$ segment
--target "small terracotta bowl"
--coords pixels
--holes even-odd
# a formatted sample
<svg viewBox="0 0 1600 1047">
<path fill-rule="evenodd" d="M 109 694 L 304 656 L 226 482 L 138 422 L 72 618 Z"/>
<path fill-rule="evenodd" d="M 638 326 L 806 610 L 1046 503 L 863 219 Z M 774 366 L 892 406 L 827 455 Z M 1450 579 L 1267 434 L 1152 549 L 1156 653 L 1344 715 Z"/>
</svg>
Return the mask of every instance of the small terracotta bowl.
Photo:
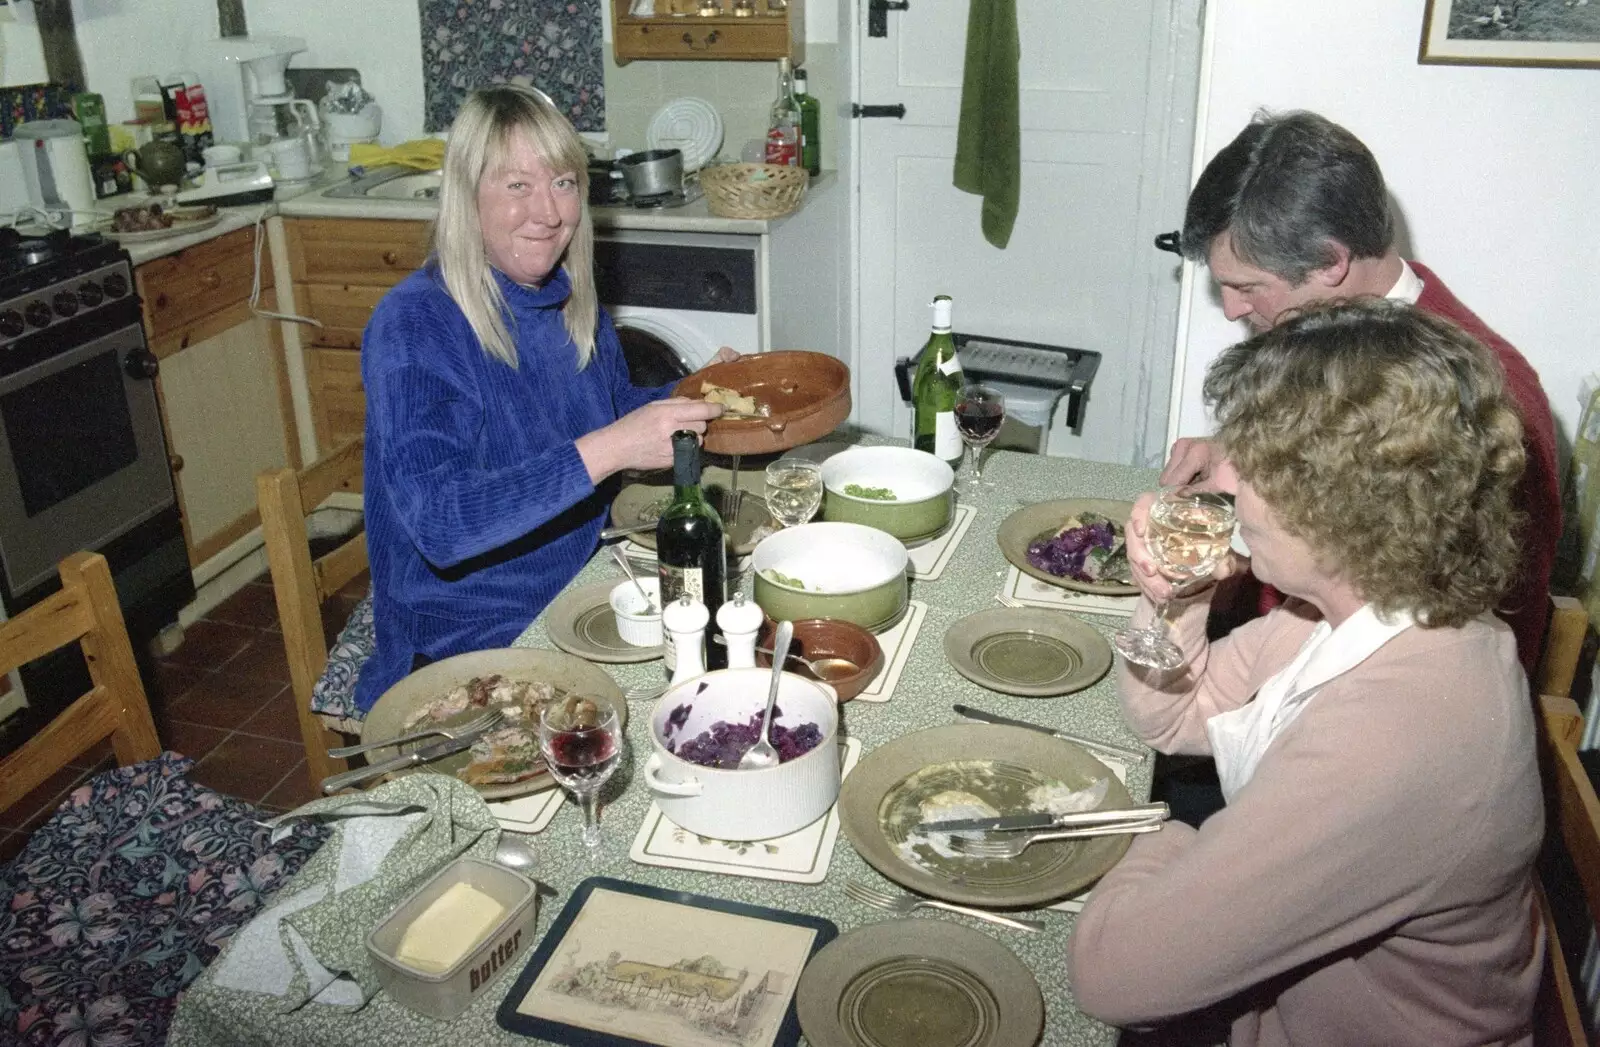
<svg viewBox="0 0 1600 1047">
<path fill-rule="evenodd" d="M 836 689 L 840 702 L 854 698 L 874 679 L 883 666 L 884 656 L 876 637 L 863 627 L 841 619 L 805 619 L 793 621 L 794 635 L 790 651 L 815 663 L 828 659 L 841 659 L 855 665 L 854 671 L 846 671 L 842 665 L 837 673 L 824 671 L 821 675 L 814 675 L 801 663 L 790 660 L 787 670 L 808 679 L 818 679 Z M 770 649 L 776 634 L 776 623 L 768 618 L 757 646 Z M 770 668 L 773 656 L 757 651 L 757 665 Z"/>
</svg>

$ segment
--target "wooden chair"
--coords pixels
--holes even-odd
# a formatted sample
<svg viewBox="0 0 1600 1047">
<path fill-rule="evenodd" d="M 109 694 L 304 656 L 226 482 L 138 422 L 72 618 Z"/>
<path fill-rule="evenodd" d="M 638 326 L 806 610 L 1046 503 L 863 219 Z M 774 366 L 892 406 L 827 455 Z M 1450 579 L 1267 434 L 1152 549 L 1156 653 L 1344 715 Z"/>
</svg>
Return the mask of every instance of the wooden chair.
<svg viewBox="0 0 1600 1047">
<path fill-rule="evenodd" d="M 158 757 L 162 751 L 106 560 L 100 554 L 81 552 L 68 557 L 59 567 L 62 590 L 0 626 L 0 672 L 6 672 L 77 641 L 87 662 L 93 687 L 56 716 L 43 730 L 0 761 L 0 810 L 7 809 L 66 765 L 109 736 L 118 762 L 123 766 Z"/>
<path fill-rule="evenodd" d="M 311 709 L 312 692 L 328 663 L 328 646 L 324 632 L 323 607 L 340 589 L 368 568 L 368 559 L 364 529 L 314 561 L 306 517 L 334 492 L 360 490 L 363 464 L 363 440 L 349 442 L 322 460 L 300 472 L 285 468 L 263 472 L 257 476 L 258 503 L 265 546 L 291 675 L 291 683 L 312 783 L 347 769 L 346 761 L 329 758 L 327 750 L 346 741 Z"/>
<path fill-rule="evenodd" d="M 1583 732 L 1583 715 L 1569 695 L 1589 627 L 1588 617 L 1579 601 L 1557 597 L 1538 678 L 1541 724 L 1541 760 L 1547 795 L 1547 848 L 1563 853 L 1571 870 L 1575 871 L 1588 915 L 1583 924 L 1593 932 L 1600 916 L 1600 801 L 1577 752 Z M 1541 888 L 1540 902 L 1548 940 L 1544 977 L 1535 1016 L 1535 1044 L 1586 1047 L 1592 1043 L 1581 1015 L 1587 1004 L 1585 992 L 1574 980 L 1562 949 L 1546 887 Z"/>
</svg>

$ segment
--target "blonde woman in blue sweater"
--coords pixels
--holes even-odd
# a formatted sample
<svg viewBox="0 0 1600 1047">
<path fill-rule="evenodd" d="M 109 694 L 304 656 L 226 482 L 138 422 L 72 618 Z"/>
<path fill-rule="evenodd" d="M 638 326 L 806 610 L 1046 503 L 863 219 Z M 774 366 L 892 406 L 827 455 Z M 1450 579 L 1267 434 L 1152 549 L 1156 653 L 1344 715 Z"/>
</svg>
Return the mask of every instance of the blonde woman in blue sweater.
<svg viewBox="0 0 1600 1047">
<path fill-rule="evenodd" d="M 609 507 L 601 483 L 622 469 L 659 469 L 671 464 L 670 434 L 685 429 L 702 432 L 721 407 L 632 385 L 613 324 L 597 303 L 592 270 L 593 238 L 587 206 L 586 155 L 569 122 L 537 91 L 509 84 L 475 92 L 459 110 L 445 155 L 433 256 L 380 302 L 363 336 L 362 374 L 366 395 L 365 501 L 377 648 L 360 673 L 355 702 L 363 712 L 414 666 L 465 651 L 508 645 L 592 556 Z"/>
</svg>

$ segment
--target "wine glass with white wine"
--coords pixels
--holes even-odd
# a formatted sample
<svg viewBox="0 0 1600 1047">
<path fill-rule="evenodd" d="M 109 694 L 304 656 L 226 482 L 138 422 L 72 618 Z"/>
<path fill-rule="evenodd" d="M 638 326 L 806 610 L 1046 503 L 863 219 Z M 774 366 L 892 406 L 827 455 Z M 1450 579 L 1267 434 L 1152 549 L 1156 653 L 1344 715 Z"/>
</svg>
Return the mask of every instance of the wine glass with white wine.
<svg viewBox="0 0 1600 1047">
<path fill-rule="evenodd" d="M 818 510 L 822 499 L 823 487 L 820 463 L 797 457 L 784 457 L 770 464 L 766 470 L 766 504 L 774 519 L 784 528 L 807 523 Z"/>
<path fill-rule="evenodd" d="M 1229 552 L 1235 521 L 1233 504 L 1217 492 L 1200 491 L 1186 484 L 1163 489 L 1151 506 L 1145 528 L 1145 544 L 1170 581 L 1184 582 L 1208 576 Z M 1151 624 L 1142 628 L 1126 627 L 1113 636 L 1115 646 L 1130 663 L 1167 671 L 1184 665 L 1186 656 L 1167 634 L 1165 616 L 1168 600 L 1158 602 Z"/>
</svg>

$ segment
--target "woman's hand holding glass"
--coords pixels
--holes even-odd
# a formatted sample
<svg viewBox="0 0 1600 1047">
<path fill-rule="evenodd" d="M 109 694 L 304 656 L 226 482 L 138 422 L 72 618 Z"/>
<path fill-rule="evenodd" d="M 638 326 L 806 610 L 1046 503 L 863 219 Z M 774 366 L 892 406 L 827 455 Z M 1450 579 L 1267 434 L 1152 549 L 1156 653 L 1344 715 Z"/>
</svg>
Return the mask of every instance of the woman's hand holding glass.
<svg viewBox="0 0 1600 1047">
<path fill-rule="evenodd" d="M 1234 524 L 1233 502 L 1223 495 L 1186 486 L 1175 486 L 1141 496 L 1129 521 L 1127 548 L 1135 582 L 1155 606 L 1152 622 L 1143 627 L 1128 626 L 1114 636 L 1114 644 L 1129 662 L 1151 668 L 1170 670 L 1184 665 L 1186 657 L 1167 635 L 1164 621 L 1167 602 L 1199 578 L 1215 582 L 1239 572 L 1243 561 L 1230 548 Z"/>
</svg>

